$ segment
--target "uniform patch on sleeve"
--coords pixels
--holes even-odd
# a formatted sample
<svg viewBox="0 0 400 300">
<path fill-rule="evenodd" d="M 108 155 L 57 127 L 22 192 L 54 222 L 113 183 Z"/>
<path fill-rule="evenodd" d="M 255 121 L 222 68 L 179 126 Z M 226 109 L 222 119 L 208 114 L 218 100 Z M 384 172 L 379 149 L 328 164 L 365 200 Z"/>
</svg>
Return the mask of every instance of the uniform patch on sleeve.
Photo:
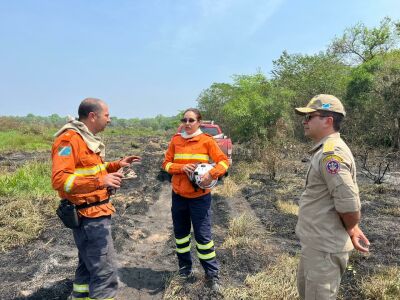
<svg viewBox="0 0 400 300">
<path fill-rule="evenodd" d="M 59 147 L 58 148 L 58 155 L 61 156 L 67 156 L 71 155 L 72 150 L 71 147 L 72 146 L 61 146 Z"/>
<path fill-rule="evenodd" d="M 323 160 L 325 163 L 325 167 L 328 173 L 334 175 L 336 175 L 340 170 L 340 164 L 343 160 L 338 156 L 334 155 L 330 155 Z"/>
<path fill-rule="evenodd" d="M 323 162 L 325 165 L 326 171 L 330 174 L 334 175 L 337 174 L 340 170 L 340 165 L 343 161 L 343 160 L 340 156 L 336 155 L 327 155 L 327 156 L 323 158 Z"/>
</svg>

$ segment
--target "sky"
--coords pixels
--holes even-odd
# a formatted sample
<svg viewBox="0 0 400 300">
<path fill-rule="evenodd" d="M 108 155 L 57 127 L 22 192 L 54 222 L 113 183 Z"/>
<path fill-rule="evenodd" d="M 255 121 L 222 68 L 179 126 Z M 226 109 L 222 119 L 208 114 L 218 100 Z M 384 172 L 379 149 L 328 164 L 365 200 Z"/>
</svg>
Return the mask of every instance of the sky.
<svg viewBox="0 0 400 300">
<path fill-rule="evenodd" d="M 197 97 L 214 82 L 231 82 L 234 74 L 253 74 L 260 71 L 269 76 L 274 62 L 285 49 L 289 53 L 313 54 L 325 50 L 335 36 L 341 36 L 345 29 L 361 22 L 369 27 L 378 25 L 386 15 L 394 20 L 400 20 L 400 0 L 338 0 L 334 1 L 308 0 L 91 0 L 0 0 L 0 115 L 24 116 L 30 113 L 46 117 L 52 114 L 76 116 L 79 103 L 86 97 L 102 98 L 109 106 L 111 116 L 122 118 L 147 118 L 159 115 L 172 116 L 189 107 L 197 106 Z"/>
</svg>

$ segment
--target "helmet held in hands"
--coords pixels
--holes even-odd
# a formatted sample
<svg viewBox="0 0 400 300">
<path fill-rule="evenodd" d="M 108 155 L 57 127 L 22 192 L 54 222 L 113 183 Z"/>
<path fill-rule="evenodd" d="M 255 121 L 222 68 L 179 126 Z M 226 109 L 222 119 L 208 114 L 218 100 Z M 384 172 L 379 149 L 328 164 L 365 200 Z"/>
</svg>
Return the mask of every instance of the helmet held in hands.
<svg viewBox="0 0 400 300">
<path fill-rule="evenodd" d="M 197 165 L 196 169 L 192 172 L 190 176 L 190 180 L 196 184 L 196 185 L 202 189 L 212 189 L 216 185 L 218 181 L 217 179 L 213 179 L 211 183 L 209 185 L 205 186 L 201 183 L 202 177 L 212 169 L 213 169 L 213 165 L 206 163 L 201 163 Z"/>
</svg>

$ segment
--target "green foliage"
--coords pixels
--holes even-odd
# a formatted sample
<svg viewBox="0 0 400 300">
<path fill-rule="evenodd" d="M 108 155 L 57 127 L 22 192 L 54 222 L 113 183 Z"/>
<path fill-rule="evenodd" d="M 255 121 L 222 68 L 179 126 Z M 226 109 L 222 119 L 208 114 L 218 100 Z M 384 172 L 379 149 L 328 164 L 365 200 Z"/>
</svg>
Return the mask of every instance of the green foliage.
<svg viewBox="0 0 400 300">
<path fill-rule="evenodd" d="M 14 130 L 5 132 L 0 130 L 0 152 L 7 151 L 26 151 L 43 150 L 47 150 L 51 148 L 51 143 L 52 139 L 51 135 L 37 135 L 30 133 L 25 133 L 18 131 Z"/>
<path fill-rule="evenodd" d="M 51 185 L 50 177 L 51 167 L 49 162 L 31 162 L 21 167 L 13 173 L 0 175 L 0 205 L 2 209 L 0 211 L 0 226 L 2 229 L 0 232 L 0 251 L 4 251 L 17 245 L 21 245 L 34 238 L 36 238 L 40 231 L 44 227 L 46 220 L 46 216 L 54 215 L 57 203 L 56 199 L 56 194 Z"/>
<path fill-rule="evenodd" d="M 282 139 L 293 136 L 302 140 L 304 135 L 300 120 L 294 113 L 294 108 L 305 105 L 316 94 L 332 94 L 341 99 L 348 113 L 342 131 L 347 139 L 374 146 L 383 145 L 400 149 L 400 86 L 400 51 L 395 49 L 398 44 L 400 23 L 385 17 L 377 28 L 367 28 L 362 22 L 346 30 L 341 38 L 335 38 L 327 51 L 312 55 L 290 54 L 284 51 L 280 57 L 273 62 L 272 79 L 267 79 L 265 75 L 259 72 L 253 75 L 237 75 L 233 77 L 233 83 L 215 83 L 201 93 L 197 100 L 199 109 L 204 112 L 205 118 L 214 120 L 220 124 L 225 132 L 236 142 L 247 142 L 247 145 L 269 143 L 275 138 Z M 352 66 L 347 64 L 350 60 L 354 63 L 362 63 Z"/>
<path fill-rule="evenodd" d="M 280 58 L 273 62 L 273 69 L 272 73 L 275 84 L 292 92 L 291 102 L 293 107 L 303 105 L 314 96 L 318 94 L 332 94 L 341 97 L 344 95 L 346 85 L 349 80 L 349 76 L 350 68 L 346 66 L 342 63 L 334 56 L 322 53 L 314 55 L 305 55 L 295 54 L 291 55 L 284 51 Z"/>
<path fill-rule="evenodd" d="M 352 27 L 346 29 L 343 35 L 339 38 L 335 38 L 330 46 L 330 52 L 341 57 L 345 61 L 352 63 L 366 62 L 372 59 L 378 55 L 386 53 L 393 49 L 398 45 L 399 37 L 398 25 L 386 16 L 380 23 L 379 27 L 368 28 L 363 23 L 359 23 Z"/>
<path fill-rule="evenodd" d="M 54 197 L 55 193 L 51 185 L 51 167 L 50 162 L 31 162 L 18 169 L 13 173 L 9 174 L 0 175 L 0 196 L 9 197 L 19 197 L 42 198 L 50 199 Z"/>
<path fill-rule="evenodd" d="M 236 141 L 240 141 L 245 142 L 256 138 L 261 141 L 265 141 L 272 132 L 274 126 L 277 121 L 285 112 L 285 107 L 287 103 L 282 95 L 282 91 L 274 88 L 264 75 L 260 72 L 253 75 L 238 75 L 233 77 L 233 84 L 213 84 L 210 89 L 204 90 L 197 100 L 200 108 L 204 113 L 205 118 L 212 119 L 222 126 L 223 130 L 231 136 Z"/>
<path fill-rule="evenodd" d="M 400 142 L 400 133 L 399 129 L 400 115 L 400 51 L 396 50 L 383 55 L 379 55 L 369 61 L 354 68 L 352 73 L 352 77 L 347 89 L 346 103 L 348 103 L 348 110 L 354 116 L 349 122 L 353 132 L 354 136 L 371 145 L 381 145 L 392 146 L 398 149 Z"/>
</svg>

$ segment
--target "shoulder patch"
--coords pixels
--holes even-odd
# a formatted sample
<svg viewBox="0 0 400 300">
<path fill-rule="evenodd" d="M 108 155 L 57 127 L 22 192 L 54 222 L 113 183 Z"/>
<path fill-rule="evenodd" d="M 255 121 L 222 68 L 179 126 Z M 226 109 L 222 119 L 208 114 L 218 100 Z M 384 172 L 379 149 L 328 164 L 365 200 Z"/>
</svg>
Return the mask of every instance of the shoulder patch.
<svg viewBox="0 0 400 300">
<path fill-rule="evenodd" d="M 64 146 L 59 146 L 57 150 L 58 156 L 70 156 L 72 152 L 72 149 L 70 145 L 62 145 Z"/>
<path fill-rule="evenodd" d="M 334 153 L 334 149 L 335 145 L 334 141 L 330 140 L 328 140 L 325 144 L 324 142 L 323 149 L 323 154 L 327 154 L 331 153 L 332 154 Z"/>
<path fill-rule="evenodd" d="M 343 161 L 343 160 L 340 156 L 334 155 L 329 155 L 324 158 L 323 159 L 323 163 L 324 161 L 326 171 L 330 174 L 335 175 L 340 171 L 340 165 Z"/>
</svg>

